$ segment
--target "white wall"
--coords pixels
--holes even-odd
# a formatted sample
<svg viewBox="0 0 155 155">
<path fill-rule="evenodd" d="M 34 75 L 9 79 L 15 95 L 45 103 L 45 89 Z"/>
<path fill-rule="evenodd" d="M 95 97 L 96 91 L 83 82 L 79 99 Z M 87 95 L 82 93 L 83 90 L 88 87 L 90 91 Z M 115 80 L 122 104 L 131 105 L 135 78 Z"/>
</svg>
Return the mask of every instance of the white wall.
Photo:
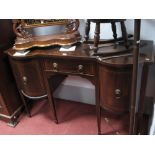
<svg viewBox="0 0 155 155">
<path fill-rule="evenodd" d="M 154 42 L 154 48 L 155 46 L 155 19 L 143 19 L 141 25 L 141 39 L 148 40 L 153 40 Z M 155 64 L 151 66 L 150 69 L 148 79 L 147 90 L 146 94 L 149 96 L 153 96 L 155 99 Z M 127 29 L 129 33 L 133 33 L 133 20 L 127 20 L 126 25 L 127 25 Z M 155 52 L 155 47 L 154 50 Z"/>
</svg>

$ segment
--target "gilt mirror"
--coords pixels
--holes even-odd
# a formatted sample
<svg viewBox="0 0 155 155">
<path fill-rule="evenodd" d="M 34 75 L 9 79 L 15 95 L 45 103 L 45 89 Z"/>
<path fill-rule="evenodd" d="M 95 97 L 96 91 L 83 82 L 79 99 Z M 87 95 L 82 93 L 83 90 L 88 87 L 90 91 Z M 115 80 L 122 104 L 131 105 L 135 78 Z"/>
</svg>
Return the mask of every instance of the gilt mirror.
<svg viewBox="0 0 155 155">
<path fill-rule="evenodd" d="M 79 24 L 79 20 L 75 19 L 30 19 L 19 19 L 17 20 L 13 20 L 13 29 L 17 37 L 14 45 L 14 49 L 17 50 L 25 50 L 34 47 L 45 47 L 54 45 L 58 45 L 62 46 L 71 45 L 76 43 L 80 41 L 81 37 L 79 32 L 78 31 Z"/>
</svg>

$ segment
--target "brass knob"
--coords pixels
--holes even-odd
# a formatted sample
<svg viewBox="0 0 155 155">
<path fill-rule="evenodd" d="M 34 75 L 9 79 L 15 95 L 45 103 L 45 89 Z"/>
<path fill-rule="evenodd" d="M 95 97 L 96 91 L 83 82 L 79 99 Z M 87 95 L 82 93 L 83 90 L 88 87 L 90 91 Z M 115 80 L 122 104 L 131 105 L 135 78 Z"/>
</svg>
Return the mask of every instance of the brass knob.
<svg viewBox="0 0 155 155">
<path fill-rule="evenodd" d="M 23 81 L 25 86 L 27 83 L 27 77 L 25 76 L 23 76 Z"/>
<path fill-rule="evenodd" d="M 78 65 L 78 68 L 79 72 L 82 72 L 84 67 L 82 66 L 84 65 Z"/>
<path fill-rule="evenodd" d="M 56 71 L 58 68 L 58 64 L 54 62 L 53 65 L 54 70 Z"/>
<path fill-rule="evenodd" d="M 121 90 L 119 89 L 115 89 L 115 96 L 118 100 L 121 96 Z"/>
</svg>

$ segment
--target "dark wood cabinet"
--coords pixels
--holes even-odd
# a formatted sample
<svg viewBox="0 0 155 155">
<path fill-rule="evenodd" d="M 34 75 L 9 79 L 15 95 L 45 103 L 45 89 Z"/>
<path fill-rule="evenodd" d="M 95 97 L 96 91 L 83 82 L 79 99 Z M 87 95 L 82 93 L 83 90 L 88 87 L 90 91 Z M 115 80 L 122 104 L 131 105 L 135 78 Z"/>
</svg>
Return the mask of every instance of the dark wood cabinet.
<svg viewBox="0 0 155 155">
<path fill-rule="evenodd" d="M 12 21 L 10 20 L 0 20 L 0 62 L 0 118 L 9 122 L 9 125 L 14 126 L 16 125 L 18 116 L 22 107 L 23 104 L 20 98 L 18 90 L 16 86 L 16 84 L 8 59 L 7 55 L 4 52 L 4 51 L 12 46 L 14 41 L 14 34 L 12 30 Z"/>
<path fill-rule="evenodd" d="M 54 101 L 53 92 L 64 78 L 65 78 L 69 75 L 76 75 L 81 76 L 88 79 L 95 85 L 96 101 L 96 106 L 98 129 L 98 133 L 101 134 L 101 108 L 103 108 L 114 113 L 119 114 L 129 112 L 130 100 L 131 84 L 133 61 L 132 53 L 121 56 L 113 57 L 92 56 L 88 44 L 81 44 L 77 46 L 75 51 L 67 52 L 59 52 L 59 47 L 49 48 L 38 48 L 34 49 L 25 56 L 14 56 L 16 50 L 10 49 L 7 51 L 17 83 L 19 91 L 23 91 L 29 97 L 33 97 L 47 93 L 48 100 L 51 107 L 52 116 L 54 121 L 58 123 Z M 140 49 L 140 63 L 144 63 L 143 68 L 148 67 L 153 62 L 152 51 L 153 44 L 152 41 L 141 41 L 145 46 Z M 145 94 L 144 92 L 147 83 L 142 80 L 141 83 L 141 89 L 144 91 L 140 95 L 141 100 L 145 98 Z M 147 72 L 142 72 L 142 77 L 147 77 Z M 142 101 L 138 104 L 141 106 L 143 104 Z"/>
</svg>

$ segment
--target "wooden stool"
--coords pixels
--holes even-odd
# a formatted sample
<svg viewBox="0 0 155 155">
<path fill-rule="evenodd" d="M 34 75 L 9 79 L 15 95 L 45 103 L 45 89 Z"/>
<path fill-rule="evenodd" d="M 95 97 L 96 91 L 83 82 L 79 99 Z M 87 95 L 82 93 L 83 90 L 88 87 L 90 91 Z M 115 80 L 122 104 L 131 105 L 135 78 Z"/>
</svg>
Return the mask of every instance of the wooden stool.
<svg viewBox="0 0 155 155">
<path fill-rule="evenodd" d="M 87 19 L 85 31 L 85 41 L 87 42 L 89 38 L 89 36 L 90 26 L 91 22 L 96 23 L 94 38 L 94 51 L 97 52 L 98 48 L 98 46 L 100 38 L 100 24 L 103 23 L 111 23 L 111 27 L 113 32 L 113 35 L 115 43 L 117 42 L 117 37 L 116 26 L 116 22 L 120 22 L 121 25 L 122 37 L 124 41 L 124 45 L 125 45 L 127 49 L 129 47 L 128 40 L 128 35 L 126 30 L 125 23 L 124 24 L 125 19 Z"/>
</svg>

